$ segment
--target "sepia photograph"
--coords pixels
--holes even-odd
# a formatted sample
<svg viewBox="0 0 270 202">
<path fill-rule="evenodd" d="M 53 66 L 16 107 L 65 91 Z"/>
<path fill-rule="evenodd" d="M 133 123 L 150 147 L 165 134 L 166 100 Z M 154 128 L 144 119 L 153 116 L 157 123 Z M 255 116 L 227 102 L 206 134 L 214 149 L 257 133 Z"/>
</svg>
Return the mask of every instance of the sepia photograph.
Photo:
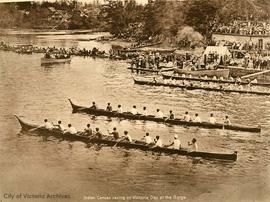
<svg viewBox="0 0 270 202">
<path fill-rule="evenodd" d="M 0 202 L 187 202 L 270 202 L 270 0 L 0 0 L 0 125 L 3 130 L 0 135 Z"/>
</svg>

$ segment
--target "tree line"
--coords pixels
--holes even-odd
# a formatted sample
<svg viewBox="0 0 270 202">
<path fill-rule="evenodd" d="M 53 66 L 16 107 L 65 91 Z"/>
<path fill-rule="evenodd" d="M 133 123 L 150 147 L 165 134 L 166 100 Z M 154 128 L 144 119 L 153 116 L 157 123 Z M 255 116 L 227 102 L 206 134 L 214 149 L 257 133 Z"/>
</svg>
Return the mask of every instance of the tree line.
<svg viewBox="0 0 270 202">
<path fill-rule="evenodd" d="M 46 10 L 49 6 L 69 14 L 70 16 L 66 22 L 68 29 L 84 29 L 99 28 L 109 32 L 116 37 L 129 39 L 134 38 L 140 41 L 150 40 L 155 41 L 168 41 L 168 43 L 183 43 L 183 39 L 188 46 L 194 40 L 206 40 L 210 38 L 213 25 L 217 23 L 228 23 L 235 19 L 250 20 L 269 20 L 270 4 L 269 0 L 186 0 L 181 1 L 149 0 L 147 4 L 143 5 L 139 4 L 134 0 L 105 0 L 105 4 L 87 4 L 72 0 L 51 2 L 42 1 L 41 3 L 31 2 L 0 4 L 0 19 L 7 19 L 0 22 L 2 27 L 14 25 L 31 27 L 35 24 L 39 24 L 39 19 L 48 14 Z M 23 10 L 27 12 L 19 16 L 17 10 Z"/>
</svg>

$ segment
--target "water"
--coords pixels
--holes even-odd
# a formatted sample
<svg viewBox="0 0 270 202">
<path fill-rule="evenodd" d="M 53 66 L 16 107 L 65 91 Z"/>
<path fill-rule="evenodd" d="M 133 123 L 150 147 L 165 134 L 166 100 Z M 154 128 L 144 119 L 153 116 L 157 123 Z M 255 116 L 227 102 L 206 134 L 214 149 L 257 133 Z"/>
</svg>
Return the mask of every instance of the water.
<svg viewBox="0 0 270 202">
<path fill-rule="evenodd" d="M 0 52 L 0 121 L 2 129 L 0 140 L 1 151 L 0 156 L 0 192 L 2 201 L 17 201 L 3 198 L 5 193 L 54 194 L 65 194 L 71 196 L 65 201 L 109 201 L 107 200 L 98 200 L 100 196 L 117 197 L 114 201 L 121 201 L 121 197 L 133 196 L 139 201 L 146 201 L 145 196 L 154 201 L 268 201 L 270 188 L 269 145 L 270 102 L 269 98 L 262 96 L 231 94 L 225 94 L 199 91 L 187 92 L 180 89 L 134 85 L 130 72 L 126 69 L 129 65 L 124 62 L 89 58 L 73 57 L 71 64 L 56 65 L 50 68 L 40 66 L 41 54 L 21 55 L 11 52 Z M 83 129 L 87 123 L 91 123 L 92 128 L 99 127 L 104 134 L 116 126 L 122 135 L 124 130 L 128 130 L 134 139 L 139 139 L 148 131 L 151 136 L 160 135 L 164 143 L 169 143 L 174 134 L 178 134 L 183 146 L 194 137 L 198 140 L 199 149 L 208 151 L 229 152 L 238 151 L 238 158 L 236 162 L 213 161 L 189 158 L 182 156 L 172 156 L 158 155 L 139 151 L 104 147 L 100 150 L 96 147 L 86 148 L 84 144 L 79 142 L 69 143 L 65 141 L 61 142 L 52 138 L 45 142 L 40 137 L 25 135 L 19 135 L 20 127 L 13 114 L 23 115 L 29 121 L 41 123 L 45 117 L 55 122 L 60 119 L 66 124 L 71 123 L 79 130 Z M 93 120 L 91 116 L 80 114 L 72 114 L 68 98 L 81 105 L 89 105 L 94 101 L 104 109 L 109 101 L 114 108 L 120 103 L 124 110 L 129 110 L 135 103 L 140 110 L 145 105 L 150 113 L 154 113 L 158 107 L 166 114 L 171 108 L 177 116 L 182 116 L 186 110 L 193 114 L 199 113 L 203 120 L 207 120 L 212 111 L 220 122 L 226 113 L 230 116 L 232 122 L 247 125 L 256 125 L 261 124 L 263 129 L 261 134 L 243 132 L 187 128 L 179 126 L 170 126 L 156 123 L 113 119 L 109 122 L 107 117 L 97 117 Z M 89 42 L 74 40 L 70 36 L 66 38 L 57 36 L 1 36 L 0 40 L 4 40 L 13 43 L 31 43 L 35 45 L 73 47 L 90 47 L 97 46 L 101 49 L 108 49 L 111 45 L 106 43 Z M 35 201 L 56 201 L 56 199 L 31 199 Z M 162 200 L 166 195 L 168 200 Z M 162 197 L 158 200 L 154 197 Z"/>
</svg>

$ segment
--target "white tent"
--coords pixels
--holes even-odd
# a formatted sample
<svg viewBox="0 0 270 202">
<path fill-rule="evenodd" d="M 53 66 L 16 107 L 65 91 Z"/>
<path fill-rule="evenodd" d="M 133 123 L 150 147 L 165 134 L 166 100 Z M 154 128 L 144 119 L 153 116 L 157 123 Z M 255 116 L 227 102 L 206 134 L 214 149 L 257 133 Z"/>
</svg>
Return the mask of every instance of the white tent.
<svg viewBox="0 0 270 202">
<path fill-rule="evenodd" d="M 220 55 L 218 56 L 224 56 L 231 57 L 231 54 L 228 48 L 224 46 L 207 46 L 207 47 L 204 52 L 203 55 L 203 56 L 206 55 L 206 56 L 210 54 L 214 54 L 213 53 Z"/>
</svg>

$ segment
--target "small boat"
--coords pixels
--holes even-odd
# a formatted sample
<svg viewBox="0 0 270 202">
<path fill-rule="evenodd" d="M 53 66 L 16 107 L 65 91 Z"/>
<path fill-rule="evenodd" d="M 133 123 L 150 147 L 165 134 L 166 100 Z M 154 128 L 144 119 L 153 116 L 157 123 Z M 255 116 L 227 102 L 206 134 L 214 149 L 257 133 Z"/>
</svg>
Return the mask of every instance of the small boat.
<svg viewBox="0 0 270 202">
<path fill-rule="evenodd" d="M 261 95 L 266 96 L 270 96 L 270 92 L 254 91 L 242 90 L 238 90 L 219 88 L 206 87 L 194 86 L 195 85 L 190 86 L 178 84 L 167 83 L 150 81 L 141 80 L 135 79 L 133 77 L 135 85 L 136 84 L 143 85 L 160 86 L 162 86 L 174 88 L 180 88 L 188 90 L 201 90 L 218 92 L 233 93 L 248 94 Z"/>
<path fill-rule="evenodd" d="M 155 116 L 151 115 L 145 116 L 140 114 L 136 115 L 134 115 L 129 112 L 117 113 L 119 112 L 113 111 L 107 111 L 103 109 L 94 109 L 87 107 L 76 105 L 69 99 L 69 101 L 71 105 L 73 113 L 82 113 L 91 114 L 97 116 L 102 116 L 115 117 L 128 119 L 133 120 L 137 120 L 150 121 L 167 124 L 176 125 L 180 125 L 187 126 L 204 128 L 213 129 L 220 129 L 229 130 L 242 131 L 258 133 L 261 132 L 261 127 L 253 127 L 237 125 L 225 125 L 220 123 L 212 124 L 208 122 L 200 122 L 202 123 L 183 121 L 185 120 L 179 119 L 168 119 L 167 121 L 167 117 L 161 118 L 156 118 Z"/>
<path fill-rule="evenodd" d="M 15 115 L 21 126 L 21 132 L 30 133 L 35 133 L 39 135 L 49 137 L 47 136 L 52 136 L 63 140 L 72 141 L 79 141 L 88 144 L 90 143 L 115 147 L 117 144 L 117 147 L 128 149 L 137 149 L 143 151 L 150 151 L 156 153 L 161 153 L 169 155 L 174 155 L 172 154 L 194 157 L 199 157 L 207 159 L 216 159 L 233 161 L 237 161 L 237 152 L 231 153 L 230 154 L 218 153 L 198 151 L 190 151 L 187 149 L 182 148 L 180 149 L 174 149 L 166 147 L 153 147 L 151 144 L 150 146 L 146 144 L 141 141 L 136 141 L 132 142 L 114 140 L 111 136 L 103 136 L 102 138 L 82 136 L 80 131 L 76 134 L 63 134 L 63 132 L 58 129 L 49 130 L 45 128 L 41 128 L 36 129 L 38 127 L 39 125 L 26 122 L 19 117 Z M 35 128 L 36 130 L 28 131 Z"/>
<path fill-rule="evenodd" d="M 190 75 L 198 77 L 201 76 L 201 77 L 204 76 L 212 77 L 216 76 L 218 78 L 222 77 L 224 78 L 228 78 L 229 76 L 229 69 L 224 69 L 208 70 L 188 70 L 176 68 L 174 68 L 174 72 L 180 74 Z"/>
<path fill-rule="evenodd" d="M 157 74 L 161 71 L 156 69 L 142 68 L 136 68 L 128 67 L 127 69 L 131 70 L 133 72 L 134 71 L 138 73 L 141 72 L 148 72 L 157 73 Z"/>
<path fill-rule="evenodd" d="M 236 83 L 240 85 L 247 85 L 250 83 L 248 82 L 243 81 L 239 82 L 230 80 L 222 80 L 218 79 L 216 80 L 209 78 L 192 77 L 192 78 L 185 76 L 183 76 L 165 73 L 161 73 L 162 77 L 165 79 L 181 80 L 192 81 L 208 82 L 213 83 L 221 83 L 234 84 Z M 259 86 L 266 87 L 270 87 L 270 83 L 251 83 L 252 86 Z"/>
<path fill-rule="evenodd" d="M 166 72 L 171 71 L 174 69 L 172 68 L 162 68 L 158 70 L 158 69 L 142 68 L 136 68 L 128 67 L 127 69 L 131 70 L 133 72 L 135 71 L 136 73 L 143 72 L 150 72 L 155 73 L 157 74 L 161 72 Z"/>
<path fill-rule="evenodd" d="M 71 62 L 71 58 L 55 59 L 57 58 L 43 58 L 45 57 L 41 58 L 41 65 L 47 65 L 54 64 L 65 63 L 69 63 Z"/>
</svg>

